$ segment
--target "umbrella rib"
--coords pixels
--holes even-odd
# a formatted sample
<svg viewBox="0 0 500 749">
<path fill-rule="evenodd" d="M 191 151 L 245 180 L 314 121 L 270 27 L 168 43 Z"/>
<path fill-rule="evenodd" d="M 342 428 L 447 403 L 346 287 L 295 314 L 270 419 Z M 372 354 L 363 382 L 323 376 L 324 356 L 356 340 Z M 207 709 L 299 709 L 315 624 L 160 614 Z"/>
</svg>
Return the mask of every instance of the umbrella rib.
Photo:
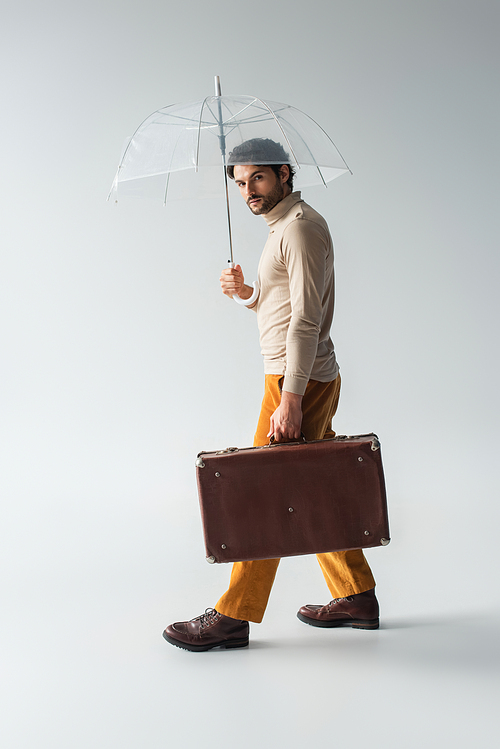
<svg viewBox="0 0 500 749">
<path fill-rule="evenodd" d="M 244 124 L 264 122 L 269 119 L 269 113 L 273 114 L 274 111 L 280 111 L 283 109 L 290 109 L 290 106 L 285 104 L 281 105 L 281 109 L 272 110 L 266 106 L 260 108 L 262 112 L 268 115 L 264 118 L 262 114 L 256 114 L 251 117 L 248 117 L 240 122 L 234 119 L 251 106 L 255 105 L 256 102 L 263 102 L 256 97 L 252 97 L 252 101 L 233 115 L 230 117 L 234 122 L 235 126 L 239 126 L 240 124 Z M 259 109 L 258 106 L 255 108 Z"/>
<path fill-rule="evenodd" d="M 179 125 L 183 125 L 187 122 L 191 122 L 195 127 L 197 123 L 197 120 L 192 118 L 175 115 L 169 115 L 169 117 L 177 119 Z M 170 126 L 178 123 L 170 122 L 166 122 L 168 123 L 158 121 L 154 121 L 150 124 L 165 126 Z M 204 124 L 208 125 L 210 124 L 207 120 Z"/>
<path fill-rule="evenodd" d="M 241 115 L 244 111 L 253 105 L 256 100 L 257 99 L 253 98 L 252 102 L 250 102 L 236 113 L 231 115 L 228 120 L 225 120 L 223 124 L 226 126 L 226 124 L 232 120 L 234 120 L 237 116 Z"/>
<path fill-rule="evenodd" d="M 304 146 L 309 153 L 314 164 L 325 187 L 327 187 L 327 184 L 312 152 L 306 141 L 302 135 L 297 129 L 291 122 L 287 122 L 287 126 L 293 130 L 295 134 L 302 142 Z M 306 113 L 300 112 L 304 115 Z M 308 114 L 304 116 L 309 117 Z M 300 109 L 295 111 L 301 111 Z"/>
<path fill-rule="evenodd" d="M 332 144 L 341 158 L 348 170 L 351 175 L 353 174 L 347 163 L 336 145 L 332 139 L 328 134 L 313 118 L 306 114 L 307 117 L 320 129 Z M 302 110 L 297 110 L 300 111 Z"/>
<path fill-rule="evenodd" d="M 146 121 L 159 112 L 161 110 L 157 110 L 144 119 L 136 129 L 133 134 L 128 143 L 125 149 L 120 162 L 118 166 L 114 181 L 107 199 L 108 201 L 114 188 L 118 183 L 118 176 L 120 171 L 123 167 L 124 161 L 127 154 L 129 150 L 133 140 L 135 136 Z M 168 105 L 162 109 L 169 108 L 176 105 Z"/>
<path fill-rule="evenodd" d="M 214 123 L 203 119 L 202 114 L 198 120 L 198 124 L 193 118 L 186 117 L 176 114 L 165 113 L 164 110 L 170 107 L 166 107 L 157 110 L 148 117 L 141 124 L 138 129 L 149 119 L 157 115 L 167 114 L 169 117 L 178 121 L 180 126 L 187 122 L 193 122 L 194 126 L 202 127 L 202 124 L 206 129 L 217 127 L 218 123 Z M 229 126 L 228 124 L 231 120 L 235 127 L 240 124 L 236 118 L 240 116 L 243 112 L 259 100 L 252 96 L 252 101 L 247 104 L 234 114 L 230 114 L 229 118 L 222 123 L 225 126 Z M 263 114 L 257 114 L 252 117 L 243 120 L 243 124 L 265 122 L 268 116 L 261 119 Z M 206 102 L 214 97 L 207 97 L 202 104 L 202 108 L 206 105 L 215 120 L 216 116 L 210 105 Z M 164 123 L 160 121 L 152 121 L 151 124 L 167 127 L 175 123 L 171 122 Z M 280 109 L 273 110 L 277 112 L 292 108 L 288 105 L 282 105 Z M 262 106 L 261 111 L 269 116 L 269 109 Z"/>
<path fill-rule="evenodd" d="M 228 119 L 223 121 L 222 123 L 217 123 L 226 126 L 228 122 L 229 122 L 239 115 L 244 111 L 254 104 L 255 99 L 254 97 L 252 101 L 238 111 L 237 113 L 233 114 L 228 110 L 230 115 Z M 207 107 L 209 111 L 210 111 L 215 120 L 217 118 L 216 114 L 212 110 L 208 103 Z M 226 107 L 228 109 L 227 105 L 222 102 Z M 225 97 L 221 97 L 222 100 Z"/>
<path fill-rule="evenodd" d="M 166 207 L 168 189 L 169 187 L 169 183 L 171 172 L 171 168 L 175 153 L 181 137 L 182 133 L 183 132 L 179 133 L 179 134 L 173 150 L 172 151 L 169 168 L 167 174 L 166 185 L 165 183 L 164 201 L 163 203 Z"/>
<path fill-rule="evenodd" d="M 198 127 L 197 147 L 196 154 L 195 167 L 195 171 L 198 172 L 199 156 L 200 141 L 201 129 L 201 125 L 203 110 L 207 101 L 211 97 L 206 97 L 203 101 L 200 109 L 200 113 Z"/>
<path fill-rule="evenodd" d="M 270 108 L 264 101 L 259 99 L 256 97 L 257 101 L 260 101 L 263 106 L 267 109 L 274 119 L 276 123 L 280 129 L 289 147 L 294 159 L 296 164 L 300 167 L 299 163 L 296 156 L 292 146 L 278 119 L 274 113 Z"/>
<path fill-rule="evenodd" d="M 240 126 L 240 124 L 245 124 L 263 122 L 270 118 L 269 116 L 262 118 L 261 114 L 255 115 L 247 118 L 240 121 L 236 119 L 238 117 L 247 109 L 255 104 L 256 101 L 261 101 L 252 96 L 252 101 L 237 112 L 231 115 L 221 123 L 225 127 L 229 127 L 233 126 L 233 129 Z M 207 123 L 206 128 L 208 129 L 217 127 L 219 122 L 211 124 Z M 207 104 L 207 108 L 211 113 L 215 120 L 217 117 L 211 108 L 209 104 Z M 263 108 L 262 111 L 268 115 L 270 110 Z M 200 125 L 201 127 L 201 120 Z"/>
<path fill-rule="evenodd" d="M 317 170 L 320 176 L 322 181 L 325 188 L 327 188 L 327 184 L 324 178 L 320 168 L 317 164 L 316 166 Z"/>
<path fill-rule="evenodd" d="M 256 114 L 249 118 L 247 117 L 244 121 L 243 119 L 243 124 L 253 123 L 264 122 L 269 119 L 269 115 L 270 113 L 273 117 L 275 112 L 279 112 L 283 110 L 289 109 L 293 108 L 289 105 L 282 104 L 279 109 L 270 109 L 270 106 L 260 107 L 256 106 L 255 109 L 260 109 L 263 114 Z M 254 97 L 252 104 L 258 101 L 262 103 L 262 101 Z M 243 109 L 237 114 L 240 114 Z M 264 113 L 266 116 L 262 117 Z"/>
<path fill-rule="evenodd" d="M 169 186 L 169 182 L 171 173 L 170 170 L 167 174 L 167 180 L 166 178 L 165 188 L 163 205 L 166 206 L 167 200 L 167 195 Z"/>
</svg>

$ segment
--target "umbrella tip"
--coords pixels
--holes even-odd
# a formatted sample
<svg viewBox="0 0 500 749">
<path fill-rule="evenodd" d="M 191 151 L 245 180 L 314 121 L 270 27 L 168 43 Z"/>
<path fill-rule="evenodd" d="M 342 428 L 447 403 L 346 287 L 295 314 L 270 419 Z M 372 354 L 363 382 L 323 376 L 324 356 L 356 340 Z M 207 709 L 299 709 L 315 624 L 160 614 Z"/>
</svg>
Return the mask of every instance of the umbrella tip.
<svg viewBox="0 0 500 749">
<path fill-rule="evenodd" d="M 220 77 L 217 75 L 215 75 L 215 96 L 221 96 L 221 92 Z"/>
</svg>

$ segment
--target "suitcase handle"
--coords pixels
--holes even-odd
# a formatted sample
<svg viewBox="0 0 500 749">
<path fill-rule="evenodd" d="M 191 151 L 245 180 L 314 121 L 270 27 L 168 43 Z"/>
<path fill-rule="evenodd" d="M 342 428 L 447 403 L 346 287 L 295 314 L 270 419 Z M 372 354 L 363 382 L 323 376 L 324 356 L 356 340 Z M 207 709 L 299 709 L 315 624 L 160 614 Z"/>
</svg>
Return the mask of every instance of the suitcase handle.
<svg viewBox="0 0 500 749">
<path fill-rule="evenodd" d="M 270 447 L 283 444 L 302 444 L 307 442 L 306 438 L 303 432 L 301 432 L 301 439 L 298 443 L 297 441 L 283 442 L 278 443 L 275 440 L 274 434 L 271 435 L 268 447 Z"/>
</svg>

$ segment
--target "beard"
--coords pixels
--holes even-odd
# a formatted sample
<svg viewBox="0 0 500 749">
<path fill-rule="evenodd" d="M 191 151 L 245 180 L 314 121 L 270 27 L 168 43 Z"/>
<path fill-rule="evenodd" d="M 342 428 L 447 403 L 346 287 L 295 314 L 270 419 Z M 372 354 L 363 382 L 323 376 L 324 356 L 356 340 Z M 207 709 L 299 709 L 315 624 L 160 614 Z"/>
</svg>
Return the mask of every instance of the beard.
<svg viewBox="0 0 500 749">
<path fill-rule="evenodd" d="M 265 214 L 272 210 L 283 198 L 284 192 L 284 188 L 277 176 L 276 179 L 276 184 L 265 196 L 259 195 L 254 195 L 248 198 L 247 204 L 254 215 L 260 215 Z M 253 207 L 250 205 L 250 201 L 256 198 L 261 198 L 261 202 L 257 206 Z"/>
</svg>

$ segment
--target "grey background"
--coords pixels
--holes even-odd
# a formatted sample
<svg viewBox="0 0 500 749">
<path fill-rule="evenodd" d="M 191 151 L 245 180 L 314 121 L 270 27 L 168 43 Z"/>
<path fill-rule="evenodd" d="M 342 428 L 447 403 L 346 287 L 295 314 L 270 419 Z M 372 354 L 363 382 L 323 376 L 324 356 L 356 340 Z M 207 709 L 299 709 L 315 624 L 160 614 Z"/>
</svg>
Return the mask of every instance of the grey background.
<svg viewBox="0 0 500 749">
<path fill-rule="evenodd" d="M 498 505 L 496 431 L 498 416 L 498 3 L 485 1 L 224 2 L 201 3 L 89 1 L 85 4 L 22 1 L 3 5 L 1 39 L 3 109 L 1 151 L 2 260 L 0 314 L 2 366 L 1 413 L 3 731 L 5 747 L 89 747 L 242 746 L 303 746 L 305 740 L 364 746 L 467 746 L 493 737 L 498 660 Z M 252 647 L 244 652 L 191 654 L 169 647 L 160 634 L 171 620 L 193 617 L 215 602 L 228 583 L 229 568 L 205 563 L 193 468 L 197 451 L 251 443 L 264 385 L 254 316 L 221 296 L 217 280 L 228 255 L 223 205 L 218 202 L 116 205 L 105 203 L 123 140 L 153 109 L 213 94 L 213 74 L 221 75 L 223 93 L 248 94 L 289 103 L 311 114 L 331 134 L 355 174 L 303 194 L 328 219 L 336 246 L 337 302 L 333 333 L 344 382 L 336 428 L 339 433 L 377 432 L 381 438 L 389 494 L 392 544 L 367 553 L 378 582 L 384 627 L 377 632 L 317 631 L 297 622 L 294 612 L 305 602 L 327 602 L 328 594 L 314 557 L 283 561 L 263 625 L 252 627 Z M 252 281 L 267 228 L 233 194 L 236 257 Z"/>
</svg>

